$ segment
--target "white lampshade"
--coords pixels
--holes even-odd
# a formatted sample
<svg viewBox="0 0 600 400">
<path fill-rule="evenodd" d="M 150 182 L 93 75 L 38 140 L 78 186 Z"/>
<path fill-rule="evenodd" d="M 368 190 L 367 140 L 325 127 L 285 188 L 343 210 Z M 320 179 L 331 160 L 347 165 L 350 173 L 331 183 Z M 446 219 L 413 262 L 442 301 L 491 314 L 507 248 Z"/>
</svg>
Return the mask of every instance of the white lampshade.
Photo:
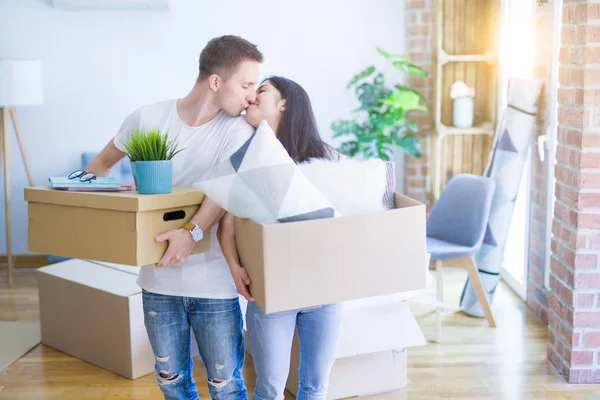
<svg viewBox="0 0 600 400">
<path fill-rule="evenodd" d="M 43 104 L 44 99 L 42 63 L 36 60 L 16 60 L 0 59 L 0 107 L 6 107 Z"/>
</svg>

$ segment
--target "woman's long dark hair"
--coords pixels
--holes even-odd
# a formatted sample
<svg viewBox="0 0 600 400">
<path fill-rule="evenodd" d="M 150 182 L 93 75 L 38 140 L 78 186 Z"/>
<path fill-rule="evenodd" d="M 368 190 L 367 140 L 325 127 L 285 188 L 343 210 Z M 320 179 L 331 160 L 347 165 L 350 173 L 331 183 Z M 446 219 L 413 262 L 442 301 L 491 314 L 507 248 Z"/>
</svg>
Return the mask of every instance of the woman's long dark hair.
<svg viewBox="0 0 600 400">
<path fill-rule="evenodd" d="M 277 137 L 283 145 L 292 159 L 297 163 L 301 163 L 313 158 L 331 159 L 334 158 L 335 151 L 321 139 L 317 126 L 309 97 L 305 90 L 297 83 L 289 79 L 278 76 L 273 76 L 264 80 L 263 83 L 267 81 L 279 91 L 282 99 L 286 100 L 285 108 L 277 130 Z"/>
</svg>

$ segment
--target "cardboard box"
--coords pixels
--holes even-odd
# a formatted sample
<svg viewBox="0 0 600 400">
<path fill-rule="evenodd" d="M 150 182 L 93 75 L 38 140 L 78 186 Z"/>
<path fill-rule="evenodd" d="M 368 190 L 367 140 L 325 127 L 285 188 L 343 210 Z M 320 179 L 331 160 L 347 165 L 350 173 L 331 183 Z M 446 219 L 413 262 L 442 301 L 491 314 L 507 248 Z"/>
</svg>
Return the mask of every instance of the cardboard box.
<svg viewBox="0 0 600 400">
<path fill-rule="evenodd" d="M 136 283 L 139 268 L 110 264 L 103 264 L 80 260 L 69 260 L 38 269 L 40 315 L 42 343 L 53 348 L 130 379 L 134 379 L 154 372 L 155 361 L 144 324 L 141 288 Z M 194 340 L 192 356 L 198 356 L 198 349 Z"/>
<path fill-rule="evenodd" d="M 345 303 L 343 314 L 340 341 L 335 363 L 332 368 L 327 398 L 335 399 L 383 393 L 404 388 L 407 382 L 407 361 L 406 356 L 407 348 L 428 344 L 406 301 L 395 295 L 388 295 Z M 295 395 L 298 385 L 298 370 L 300 359 L 300 351 L 297 337 L 295 337 L 292 352 L 290 369 L 286 389 Z"/>
<path fill-rule="evenodd" d="M 426 264 L 426 211 L 424 205 L 403 195 L 395 194 L 395 209 L 369 215 L 334 218 L 277 224 L 257 224 L 250 220 L 236 218 L 235 227 L 237 244 L 242 265 L 246 268 L 251 279 L 251 293 L 263 310 L 268 313 L 311 307 L 330 303 L 425 288 L 426 272 L 421 268 L 415 268 Z"/>
<path fill-rule="evenodd" d="M 156 243 L 154 238 L 159 234 L 172 229 L 180 228 L 193 217 L 204 197 L 203 193 L 194 189 L 174 187 L 173 193 L 164 195 L 140 195 L 137 191 L 127 192 L 70 192 L 43 187 L 25 188 L 25 199 L 28 203 L 28 248 L 31 252 L 136 266 L 153 264 L 159 261 L 166 250 L 167 243 Z M 204 239 L 195 246 L 194 254 L 208 251 L 210 247 L 210 233 L 207 232 Z"/>
<path fill-rule="evenodd" d="M 338 359 L 332 367 L 328 391 L 326 399 L 341 399 L 374 395 L 404 389 L 407 384 L 407 349 L 401 349 L 360 355 L 354 357 Z M 290 376 L 287 383 L 287 389 L 292 395 L 296 396 L 298 384 L 298 373 Z"/>
</svg>

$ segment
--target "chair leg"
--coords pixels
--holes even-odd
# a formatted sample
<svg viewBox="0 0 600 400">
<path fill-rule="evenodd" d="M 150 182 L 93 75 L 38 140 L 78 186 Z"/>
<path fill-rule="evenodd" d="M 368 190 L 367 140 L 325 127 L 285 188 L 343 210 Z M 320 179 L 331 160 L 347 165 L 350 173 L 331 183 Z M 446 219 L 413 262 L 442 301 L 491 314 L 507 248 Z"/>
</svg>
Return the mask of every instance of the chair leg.
<svg viewBox="0 0 600 400">
<path fill-rule="evenodd" d="M 435 261 L 436 271 L 436 295 L 437 299 L 441 304 L 443 301 L 443 266 L 441 260 Z M 440 342 L 442 333 L 442 328 L 441 313 L 442 309 L 438 306 L 436 309 L 436 342 Z"/>
<path fill-rule="evenodd" d="M 492 314 L 488 297 L 482 283 L 481 278 L 478 271 L 476 263 L 473 257 L 469 257 L 470 262 L 467 263 L 467 270 L 472 284 L 478 299 L 484 311 L 487 320 L 490 327 L 494 327 L 496 326 L 494 318 Z"/>
</svg>

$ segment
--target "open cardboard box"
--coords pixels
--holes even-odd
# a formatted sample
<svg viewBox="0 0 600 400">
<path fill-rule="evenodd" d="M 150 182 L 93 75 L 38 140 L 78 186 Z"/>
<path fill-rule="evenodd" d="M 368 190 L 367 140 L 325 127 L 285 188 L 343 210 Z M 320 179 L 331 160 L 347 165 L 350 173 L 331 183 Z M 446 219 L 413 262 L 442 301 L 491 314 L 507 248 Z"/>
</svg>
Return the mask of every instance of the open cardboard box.
<svg viewBox="0 0 600 400">
<path fill-rule="evenodd" d="M 172 194 L 152 195 L 140 195 L 137 191 L 125 192 L 71 192 L 53 189 L 49 187 L 25 188 L 24 196 L 28 204 L 28 250 L 32 252 L 135 266 L 154 264 L 160 260 L 167 248 L 167 242 L 156 243 L 154 239 L 159 234 L 172 229 L 180 228 L 194 216 L 204 198 L 204 193 L 195 189 L 174 187 Z M 194 254 L 208 251 L 210 247 L 210 233 L 206 231 L 205 238 L 194 247 Z"/>
<path fill-rule="evenodd" d="M 250 289 L 252 294 L 265 313 L 270 313 L 310 307 L 344 301 L 420 289 L 424 288 L 426 283 L 426 271 L 418 267 L 426 264 L 426 206 L 403 195 L 395 193 L 395 209 L 362 216 L 354 216 L 275 224 L 258 224 L 248 219 L 235 218 L 236 240 L 241 262 L 246 269 L 252 282 Z"/>
</svg>

